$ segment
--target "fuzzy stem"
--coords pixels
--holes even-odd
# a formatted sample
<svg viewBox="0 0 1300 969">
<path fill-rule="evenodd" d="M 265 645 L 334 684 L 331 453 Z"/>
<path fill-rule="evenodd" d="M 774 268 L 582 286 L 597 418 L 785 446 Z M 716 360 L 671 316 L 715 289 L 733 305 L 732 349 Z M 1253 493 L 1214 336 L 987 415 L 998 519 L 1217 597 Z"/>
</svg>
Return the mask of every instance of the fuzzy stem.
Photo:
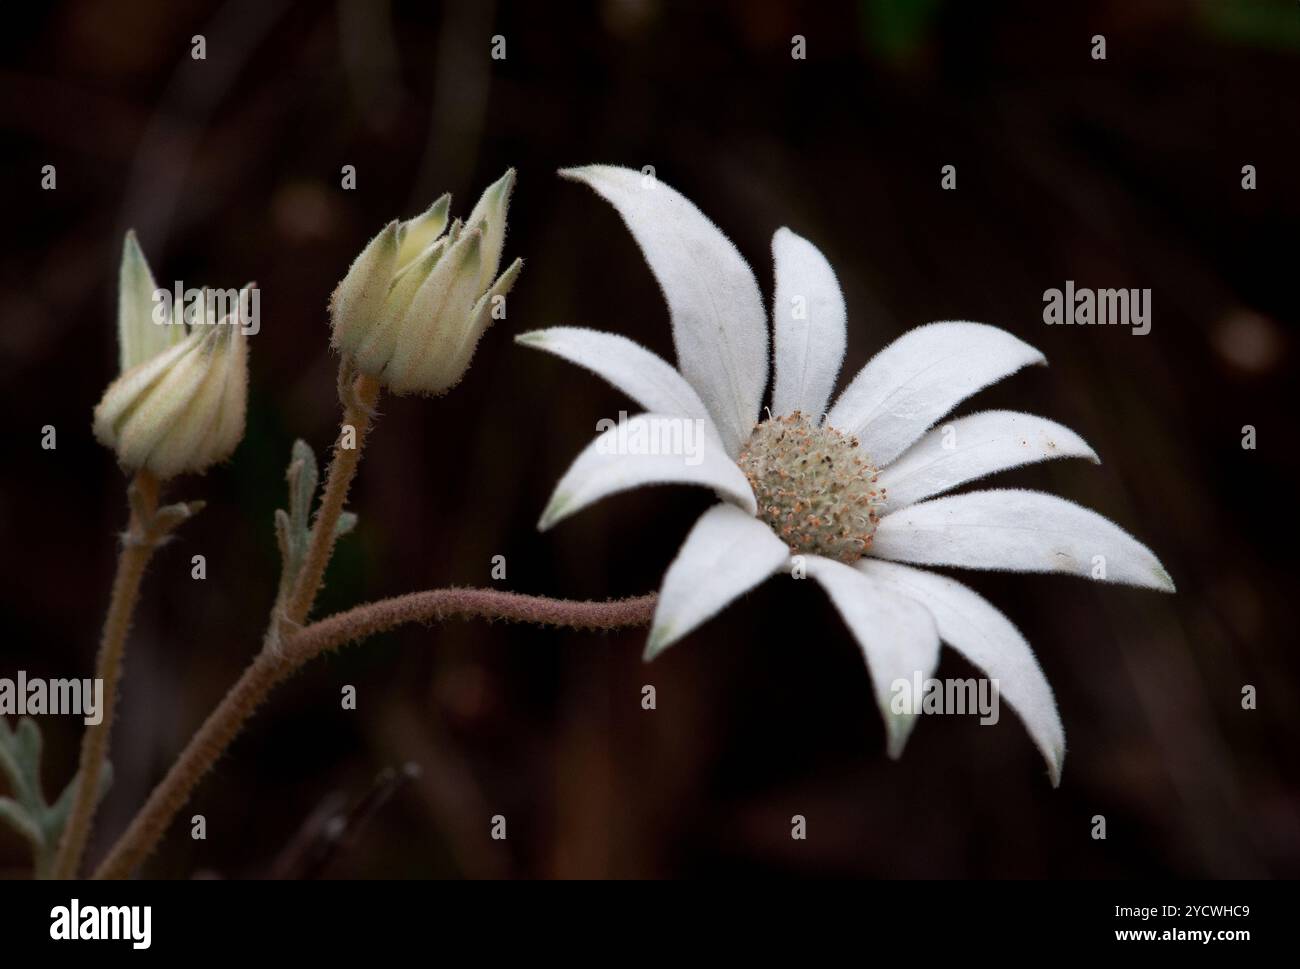
<svg viewBox="0 0 1300 969">
<path fill-rule="evenodd" d="M 75 877 L 83 855 L 99 798 L 100 780 L 114 718 L 124 647 L 138 600 L 143 574 L 157 544 L 152 529 L 152 520 L 158 505 L 160 484 L 148 470 L 140 470 L 129 487 L 134 490 L 130 520 L 119 555 L 108 612 L 103 626 L 95 676 L 103 682 L 103 708 L 100 722 L 87 728 L 83 736 L 76 793 L 51 871 L 51 877 L 62 880 Z"/>
<path fill-rule="evenodd" d="M 345 360 L 340 369 L 340 396 L 344 405 L 344 413 L 339 437 L 336 442 L 321 501 L 313 526 L 307 551 L 296 581 L 284 605 L 280 620 L 288 632 L 300 626 L 306 619 L 322 584 L 324 573 L 336 542 L 336 527 L 357 469 L 380 389 L 378 379 L 362 374 L 351 381 L 349 363 Z M 344 430 L 350 426 L 356 431 L 352 447 L 344 447 Z"/>
<path fill-rule="evenodd" d="M 326 651 L 413 623 L 427 623 L 455 618 L 501 620 L 586 630 L 609 630 L 648 625 L 657 598 L 655 594 L 614 601 L 569 601 L 482 588 L 443 588 L 412 593 L 358 606 L 307 626 L 286 642 L 285 657 L 294 666 L 300 666 Z"/>
<path fill-rule="evenodd" d="M 604 631 L 649 624 L 657 597 L 652 594 L 630 599 L 602 602 L 557 600 L 495 590 L 447 588 L 419 592 L 362 605 L 307 626 L 284 640 L 279 651 L 264 650 L 253 661 L 197 732 L 97 870 L 94 879 L 125 879 L 147 858 L 200 781 L 274 687 L 300 667 L 328 650 L 411 623 L 425 623 L 455 618 L 485 618 Z"/>
</svg>

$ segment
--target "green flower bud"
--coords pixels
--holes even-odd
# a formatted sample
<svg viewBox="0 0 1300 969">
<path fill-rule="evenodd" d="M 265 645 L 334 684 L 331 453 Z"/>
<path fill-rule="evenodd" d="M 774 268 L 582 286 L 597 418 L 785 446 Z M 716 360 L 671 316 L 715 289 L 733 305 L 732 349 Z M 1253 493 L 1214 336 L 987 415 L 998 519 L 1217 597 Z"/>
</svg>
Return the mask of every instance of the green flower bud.
<svg viewBox="0 0 1300 969">
<path fill-rule="evenodd" d="M 467 370 L 479 338 L 494 317 L 492 311 L 513 285 L 523 264 L 517 259 L 497 277 L 506 231 L 506 214 L 516 172 L 512 169 L 485 191 L 466 222 L 448 222 L 450 196 L 443 195 L 422 215 L 405 222 L 392 221 L 363 250 L 336 289 L 330 303 L 333 347 L 351 356 L 358 370 L 380 380 L 395 393 L 442 394 L 456 384 Z"/>
<path fill-rule="evenodd" d="M 156 287 L 133 233 L 127 233 L 120 274 L 119 333 L 122 373 L 108 388 L 94 411 L 94 434 L 99 441 L 116 452 L 120 463 L 130 471 L 148 470 L 161 479 L 202 470 L 229 457 L 243 436 L 247 393 L 247 347 L 239 319 L 229 316 L 215 324 L 199 324 L 188 329 L 180 322 L 157 324 L 152 317 Z"/>
</svg>

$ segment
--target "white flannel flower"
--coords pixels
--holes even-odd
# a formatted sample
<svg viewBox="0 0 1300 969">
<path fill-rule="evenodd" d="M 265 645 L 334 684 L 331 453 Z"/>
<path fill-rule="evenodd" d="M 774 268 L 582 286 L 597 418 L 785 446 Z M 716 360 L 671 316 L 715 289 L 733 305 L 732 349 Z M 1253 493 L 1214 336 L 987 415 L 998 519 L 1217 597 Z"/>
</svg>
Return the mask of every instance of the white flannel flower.
<svg viewBox="0 0 1300 969">
<path fill-rule="evenodd" d="M 918 714 L 891 710 L 891 684 L 934 674 L 942 639 L 998 683 L 1000 696 L 1017 712 L 1047 762 L 1053 786 L 1059 782 L 1066 744 L 1053 693 L 1027 641 L 1004 615 L 967 586 L 916 565 L 1093 575 L 1102 561 L 1105 580 L 1173 592 L 1173 583 L 1153 553 L 1108 519 L 1064 499 L 1030 490 L 985 490 L 944 497 L 937 495 L 1000 470 L 1059 457 L 1098 458 L 1077 434 L 1045 418 L 1007 411 L 985 411 L 930 429 L 968 396 L 1028 365 L 1046 362 L 1039 352 L 1000 328 L 971 322 L 937 322 L 911 330 L 877 353 L 825 412 L 845 352 L 847 311 L 834 271 L 814 245 L 783 227 L 774 234 L 775 289 L 773 310 L 775 385 L 768 419 L 758 422 L 769 367 L 767 321 L 755 276 L 734 246 L 687 198 L 633 170 L 593 165 L 560 173 L 592 188 L 617 208 L 641 249 L 669 305 L 679 369 L 625 337 L 569 326 L 532 332 L 517 339 L 590 369 L 633 398 L 648 411 L 602 434 L 579 455 L 558 485 L 538 527 L 544 529 L 602 497 L 641 485 L 684 482 L 713 488 L 722 501 L 700 517 L 665 576 L 645 653 L 651 659 L 776 572 L 799 570 L 822 585 L 864 653 L 893 757 L 899 756 Z M 707 429 L 693 458 L 614 446 L 611 436 L 645 430 L 665 419 L 699 421 Z"/>
</svg>

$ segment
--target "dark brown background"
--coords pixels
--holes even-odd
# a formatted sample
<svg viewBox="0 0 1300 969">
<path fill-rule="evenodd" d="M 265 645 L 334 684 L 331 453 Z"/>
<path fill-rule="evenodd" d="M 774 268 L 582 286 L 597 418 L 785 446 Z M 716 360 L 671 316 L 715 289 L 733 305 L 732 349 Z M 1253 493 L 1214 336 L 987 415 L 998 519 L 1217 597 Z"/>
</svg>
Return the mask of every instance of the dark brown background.
<svg viewBox="0 0 1300 969">
<path fill-rule="evenodd" d="M 514 332 L 574 323 L 621 332 L 669 355 L 667 314 L 652 278 L 612 209 L 553 170 L 594 161 L 647 166 L 698 203 L 741 247 L 770 297 L 769 237 L 783 223 L 815 241 L 836 267 L 851 311 L 846 377 L 909 325 L 958 317 L 1001 325 L 1045 351 L 1052 366 L 1016 376 L 964 406 L 1029 409 L 1079 430 L 1105 461 L 1037 466 L 996 480 L 1053 491 L 1110 515 L 1158 553 L 1180 586 L 1176 597 L 1048 576 L 964 574 L 1027 633 L 1057 693 L 1071 751 L 1059 791 L 1013 715 L 991 730 L 959 716 L 921 722 L 901 763 L 889 762 L 863 661 L 820 592 L 771 582 L 646 668 L 639 659 L 644 633 L 597 636 L 475 624 L 393 634 L 317 663 L 274 696 L 184 811 L 207 816 L 208 841 L 193 843 L 178 822 L 146 874 L 265 876 L 315 812 L 361 799 L 383 767 L 413 762 L 423 768 L 322 871 L 328 876 L 647 876 L 760 873 L 896 876 L 1250 876 L 1300 873 L 1294 421 L 1298 16 L 1289 2 L 920 3 L 517 4 L 82 3 L 12 11 L 0 77 L 5 254 L 0 274 L 0 375 L 9 440 L 0 496 L 4 622 L 0 675 L 89 676 L 124 510 L 122 474 L 90 435 L 90 410 L 114 373 L 115 274 L 123 230 L 136 226 L 159 281 L 262 286 L 263 332 L 254 338 L 248 434 L 231 464 L 172 491 L 210 504 L 154 562 L 131 643 L 112 755 L 118 772 L 90 849 L 98 858 L 256 648 L 277 575 L 271 517 L 294 436 L 324 451 L 337 416 L 324 303 L 353 256 L 388 218 L 412 215 L 449 188 L 460 214 L 508 164 L 520 169 L 506 254 L 528 260 L 505 321 L 488 335 L 464 384 L 442 400 L 388 399 L 354 496 L 361 527 L 340 546 L 318 613 L 417 588 L 489 582 L 490 556 L 507 555 L 509 589 L 597 599 L 652 590 L 707 496 L 661 488 L 614 497 L 543 536 L 533 526 L 555 482 L 596 426 L 631 403 L 583 371 L 511 344 Z M 1065 282 L 1153 289 L 1153 333 L 1044 327 L 1042 292 Z M 46 787 L 61 788 L 75 765 L 78 723 L 46 718 Z M 0 831 L 0 870 L 25 876 L 22 844 Z M 939 675 L 970 676 L 970 667 L 946 650 Z M 958 191 L 939 191 L 940 165 L 958 166 Z M 508 816 L 508 842 L 487 838 L 493 813 Z M 339 710 L 341 685 L 358 686 L 360 710 Z M 189 579 L 189 555 L 207 555 L 208 581 Z M 41 425 L 58 426 L 58 451 L 38 448 Z M 357 191 L 339 189 L 341 165 L 358 166 Z M 808 841 L 788 837 L 793 813 L 807 815 Z M 640 710 L 642 684 L 658 687 L 658 711 Z M 57 165 L 58 191 L 38 189 L 45 163 Z M 1106 34 L 1109 59 L 1090 59 L 1092 34 Z M 207 61 L 190 60 L 192 34 L 207 36 Z M 1240 189 L 1245 163 L 1258 166 L 1258 191 Z M 507 60 L 488 58 L 492 34 L 506 36 Z M 790 59 L 791 35 L 807 37 L 807 61 Z M 1258 450 L 1240 448 L 1242 425 L 1258 427 Z M 1106 815 L 1109 839 L 1090 838 L 1092 815 Z M 1246 683 L 1259 689 L 1259 710 L 1240 709 Z"/>
</svg>

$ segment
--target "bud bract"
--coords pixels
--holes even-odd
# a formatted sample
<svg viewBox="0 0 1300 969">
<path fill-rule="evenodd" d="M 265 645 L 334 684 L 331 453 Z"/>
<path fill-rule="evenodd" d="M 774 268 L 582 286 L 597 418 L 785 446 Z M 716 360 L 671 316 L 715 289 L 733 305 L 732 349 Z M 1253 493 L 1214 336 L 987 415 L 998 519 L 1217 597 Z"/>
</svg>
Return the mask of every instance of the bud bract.
<svg viewBox="0 0 1300 969">
<path fill-rule="evenodd" d="M 352 357 L 358 371 L 379 379 L 395 393 L 441 394 L 456 384 L 467 369 L 480 336 L 494 318 L 493 312 L 514 283 L 523 264 L 518 258 L 498 276 L 505 237 L 506 213 L 515 176 L 513 168 L 485 191 L 466 222 L 448 221 L 450 195 L 439 198 L 424 214 L 404 222 L 393 221 L 365 247 L 333 294 L 330 304 L 333 346 Z"/>
</svg>

